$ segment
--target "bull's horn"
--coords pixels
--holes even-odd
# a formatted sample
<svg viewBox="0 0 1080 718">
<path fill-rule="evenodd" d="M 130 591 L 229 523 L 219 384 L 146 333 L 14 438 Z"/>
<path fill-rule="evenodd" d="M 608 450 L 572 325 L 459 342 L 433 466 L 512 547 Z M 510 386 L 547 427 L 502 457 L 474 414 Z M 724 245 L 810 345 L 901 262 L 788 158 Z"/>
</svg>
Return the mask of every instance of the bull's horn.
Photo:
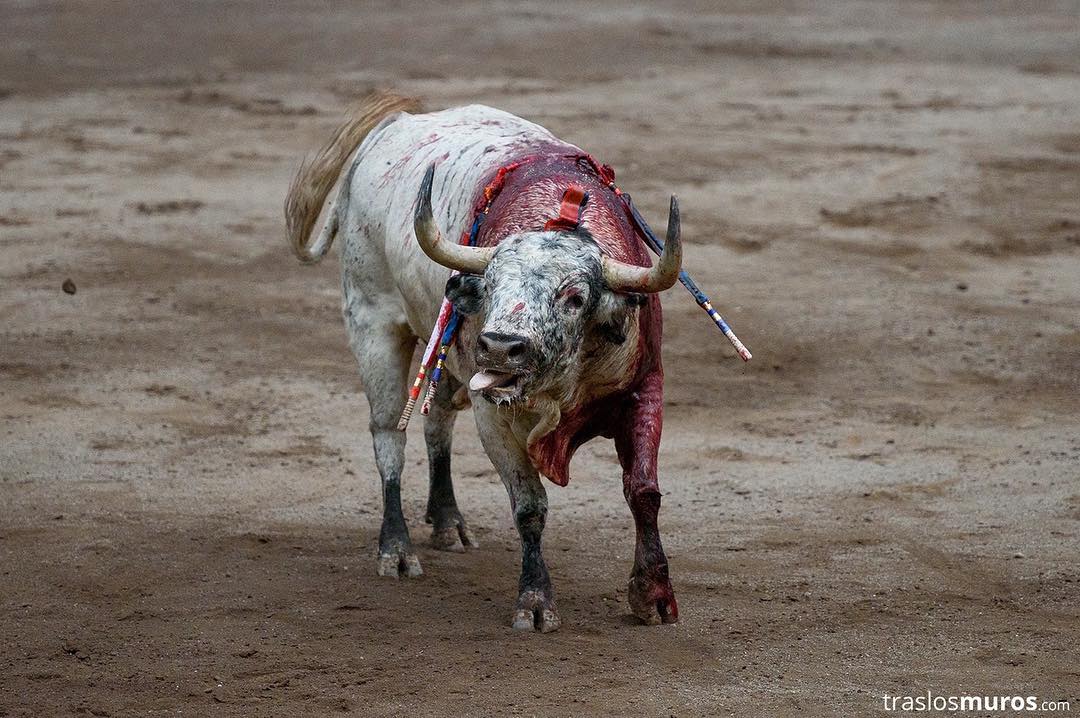
<svg viewBox="0 0 1080 718">
<path fill-rule="evenodd" d="M 483 274 L 491 260 L 494 248 L 477 248 L 446 241 L 442 236 L 433 219 L 432 206 L 432 186 L 435 166 L 433 162 L 427 169 L 420 188 L 417 206 L 414 217 L 414 229 L 419 245 L 427 256 L 438 264 L 463 273 L 476 274 Z"/>
<path fill-rule="evenodd" d="M 645 267 L 628 264 L 602 256 L 604 278 L 611 289 L 617 292 L 655 293 L 668 289 L 677 281 L 681 270 L 682 254 L 679 207 L 674 194 L 671 198 L 666 240 L 661 256 L 655 266 Z"/>
</svg>

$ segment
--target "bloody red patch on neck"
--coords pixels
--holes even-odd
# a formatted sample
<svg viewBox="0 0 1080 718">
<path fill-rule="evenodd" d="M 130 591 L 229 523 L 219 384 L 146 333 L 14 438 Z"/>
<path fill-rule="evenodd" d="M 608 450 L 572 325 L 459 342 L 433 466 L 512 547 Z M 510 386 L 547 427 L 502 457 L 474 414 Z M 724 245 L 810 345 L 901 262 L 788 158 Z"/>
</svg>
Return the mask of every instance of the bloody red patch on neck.
<svg viewBox="0 0 1080 718">
<path fill-rule="evenodd" d="M 625 368 L 631 377 L 624 388 L 610 395 L 564 410 L 559 423 L 554 430 L 532 442 L 528 448 L 528 455 L 534 467 L 543 475 L 560 486 L 566 486 L 570 480 L 569 466 L 576 449 L 596 436 L 614 437 L 625 422 L 629 420 L 629 409 L 643 401 L 662 403 L 662 392 L 653 392 L 640 397 L 636 389 L 658 373 L 661 386 L 663 373 L 660 357 L 660 340 L 662 332 L 662 319 L 658 297 L 653 294 L 639 311 L 638 347 L 632 365 Z"/>
<path fill-rule="evenodd" d="M 574 185 L 590 197 L 580 208 L 579 226 L 590 234 L 606 256 L 640 266 L 652 265 L 647 251 L 629 220 L 622 202 L 588 163 L 579 161 L 579 156 L 554 153 L 527 157 L 512 172 L 503 174 L 499 190 L 478 233 L 478 246 L 493 246 L 512 234 L 542 230 L 549 219 L 561 209 L 567 189 Z M 652 295 L 638 311 L 638 349 L 624 369 L 628 377 L 622 389 L 610 395 L 563 409 L 559 423 L 554 430 L 534 441 L 528 448 L 530 460 L 539 472 L 558 485 L 565 486 L 570 481 L 569 464 L 576 450 L 587 441 L 598 436 L 613 437 L 628 418 L 628 408 L 643 401 L 662 402 L 662 392 L 652 392 L 640 398 L 635 390 L 648 378 L 658 373 L 662 382 L 660 351 L 662 318 L 658 296 Z"/>
</svg>

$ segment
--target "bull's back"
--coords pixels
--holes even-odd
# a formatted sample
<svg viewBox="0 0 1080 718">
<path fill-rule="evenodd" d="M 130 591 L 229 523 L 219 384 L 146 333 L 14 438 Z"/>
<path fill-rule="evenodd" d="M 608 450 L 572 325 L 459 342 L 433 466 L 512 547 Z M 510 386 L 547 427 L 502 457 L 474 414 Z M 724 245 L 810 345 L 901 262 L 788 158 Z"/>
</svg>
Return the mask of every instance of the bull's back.
<svg viewBox="0 0 1080 718">
<path fill-rule="evenodd" d="M 413 214 L 423 173 L 432 162 L 436 163 L 432 197 L 435 220 L 443 235 L 455 242 L 471 227 L 477 195 L 500 167 L 543 150 L 574 152 L 578 149 L 560 141 L 542 127 L 505 112 L 478 104 L 431 113 L 412 115 L 403 113 L 391 116 L 371 132 L 359 148 L 351 168 L 349 202 L 344 227 L 348 252 L 378 252 L 386 263 L 379 262 L 387 276 L 379 277 L 379 284 L 399 296 L 414 332 L 424 337 L 434 320 L 449 271 L 428 259 L 419 248 L 413 232 Z"/>
</svg>

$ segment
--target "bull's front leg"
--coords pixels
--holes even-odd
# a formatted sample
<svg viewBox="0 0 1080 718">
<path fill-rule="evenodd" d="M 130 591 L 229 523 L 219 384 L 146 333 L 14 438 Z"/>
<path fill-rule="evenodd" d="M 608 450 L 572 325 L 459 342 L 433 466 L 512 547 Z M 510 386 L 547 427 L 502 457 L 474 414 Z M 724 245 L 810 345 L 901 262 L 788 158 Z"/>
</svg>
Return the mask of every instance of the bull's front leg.
<svg viewBox="0 0 1080 718">
<path fill-rule="evenodd" d="M 635 560 L 628 587 L 628 602 L 634 615 L 647 624 L 672 623 L 678 622 L 678 607 L 670 581 L 668 563 L 661 541 L 657 521 L 661 498 L 657 477 L 657 458 L 663 418 L 663 392 L 661 375 L 652 375 L 637 393 L 634 403 L 630 406 L 615 436 L 616 447 L 623 470 L 624 495 L 634 517 L 636 528 Z"/>
<path fill-rule="evenodd" d="M 528 458 L 524 447 L 504 414 L 500 416 L 495 407 L 478 396 L 474 402 L 474 411 L 480 436 L 486 452 L 499 474 L 508 492 L 516 526 L 521 540 L 522 560 L 518 598 L 515 605 L 511 628 L 518 630 L 535 630 L 546 633 L 556 630 L 562 624 L 556 608 L 550 577 L 542 552 L 542 535 L 545 525 L 548 505 L 546 493 L 540 477 Z"/>
</svg>

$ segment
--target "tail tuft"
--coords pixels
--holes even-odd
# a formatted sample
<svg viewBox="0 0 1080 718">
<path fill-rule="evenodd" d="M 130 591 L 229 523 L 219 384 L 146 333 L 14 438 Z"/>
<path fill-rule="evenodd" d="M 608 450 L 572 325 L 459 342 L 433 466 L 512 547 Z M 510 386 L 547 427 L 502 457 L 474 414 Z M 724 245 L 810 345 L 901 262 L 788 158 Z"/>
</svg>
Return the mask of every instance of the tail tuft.
<svg viewBox="0 0 1080 718">
<path fill-rule="evenodd" d="M 293 251 L 301 261 L 310 263 L 319 261 L 329 249 L 337 230 L 336 216 L 330 215 L 318 239 L 312 246 L 308 243 L 327 197 L 340 176 L 345 163 L 371 130 L 387 116 L 397 112 L 417 113 L 423 111 L 419 100 L 384 91 L 375 91 L 364 97 L 349 113 L 348 118 L 313 158 L 305 161 L 297 172 L 285 200 L 285 215 L 288 241 Z"/>
</svg>

